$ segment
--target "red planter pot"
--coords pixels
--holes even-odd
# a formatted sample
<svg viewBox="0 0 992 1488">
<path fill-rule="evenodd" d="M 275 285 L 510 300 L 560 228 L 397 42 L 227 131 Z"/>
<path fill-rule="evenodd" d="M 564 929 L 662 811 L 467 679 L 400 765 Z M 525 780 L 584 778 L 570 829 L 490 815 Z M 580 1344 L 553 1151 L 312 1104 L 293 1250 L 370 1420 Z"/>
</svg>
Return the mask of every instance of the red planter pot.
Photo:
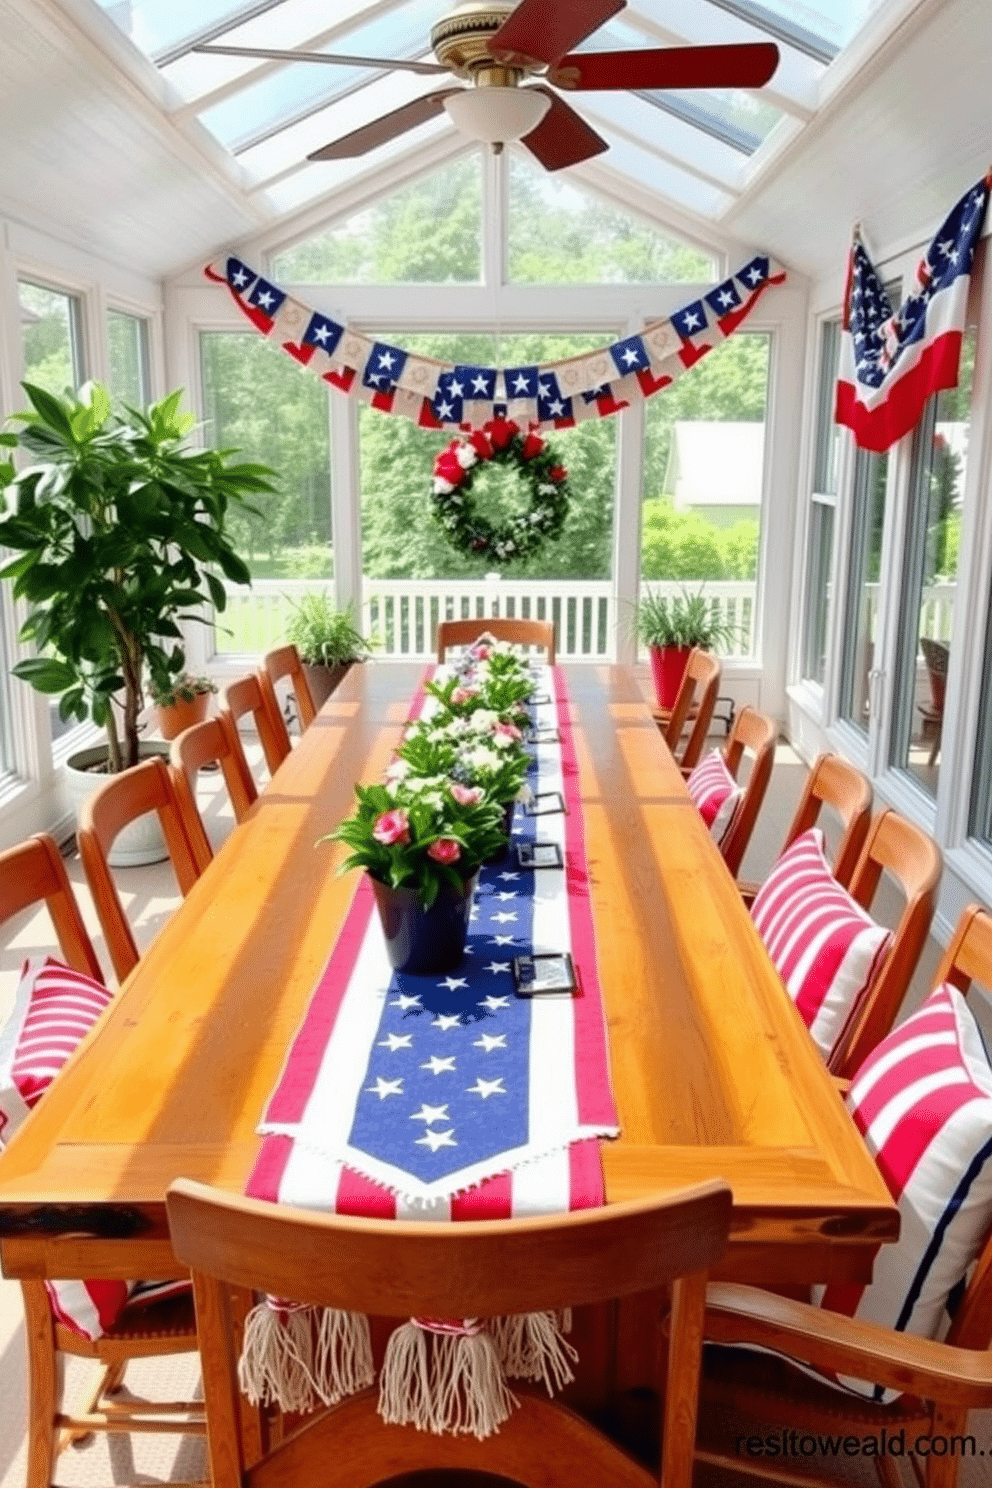
<svg viewBox="0 0 992 1488">
<path fill-rule="evenodd" d="M 658 704 L 663 709 L 670 710 L 674 705 L 682 680 L 691 650 L 689 647 L 650 647 L 651 666 Z"/>
</svg>

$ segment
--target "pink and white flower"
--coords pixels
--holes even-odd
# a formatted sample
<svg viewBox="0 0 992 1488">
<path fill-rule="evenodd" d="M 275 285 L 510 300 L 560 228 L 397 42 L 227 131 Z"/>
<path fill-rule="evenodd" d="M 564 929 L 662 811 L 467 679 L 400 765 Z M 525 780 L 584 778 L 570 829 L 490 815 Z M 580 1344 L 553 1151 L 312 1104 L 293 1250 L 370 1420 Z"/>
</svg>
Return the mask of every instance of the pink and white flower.
<svg viewBox="0 0 992 1488">
<path fill-rule="evenodd" d="M 461 856 L 461 849 L 459 844 L 456 840 L 449 838 L 440 838 L 427 849 L 427 856 L 443 864 L 450 864 L 458 860 Z"/>
<path fill-rule="evenodd" d="M 378 842 L 387 846 L 404 844 L 410 841 L 409 820 L 408 812 L 402 808 L 396 808 L 377 817 L 372 829 L 372 837 Z"/>
<path fill-rule="evenodd" d="M 459 805 L 466 806 L 475 805 L 482 801 L 484 794 L 482 787 L 468 787 L 459 782 L 453 781 L 450 787 L 451 796 Z"/>
</svg>

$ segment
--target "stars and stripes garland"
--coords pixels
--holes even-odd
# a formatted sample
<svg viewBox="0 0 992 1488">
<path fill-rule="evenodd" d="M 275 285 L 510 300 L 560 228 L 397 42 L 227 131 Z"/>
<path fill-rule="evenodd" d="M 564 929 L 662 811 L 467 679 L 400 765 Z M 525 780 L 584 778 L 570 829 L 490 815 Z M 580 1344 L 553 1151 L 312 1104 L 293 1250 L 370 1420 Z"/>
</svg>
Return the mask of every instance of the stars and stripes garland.
<svg viewBox="0 0 992 1488">
<path fill-rule="evenodd" d="M 591 352 L 552 363 L 500 368 L 443 363 L 367 337 L 296 300 L 233 254 L 204 268 L 207 279 L 226 285 L 240 310 L 262 335 L 273 338 L 285 352 L 332 387 L 385 413 L 403 416 L 427 428 L 477 428 L 496 418 L 517 419 L 531 428 L 565 428 L 613 414 L 668 387 L 702 357 L 738 330 L 768 287 L 785 283 L 786 271 L 766 255 L 756 255 L 726 280 L 668 317 L 648 324 L 643 331 Z"/>
<path fill-rule="evenodd" d="M 895 312 L 856 228 L 850 255 L 835 409 L 836 422 L 851 428 L 857 446 L 882 454 L 918 424 L 928 398 L 939 390 L 957 387 L 961 345 L 966 316 L 971 265 L 985 215 L 992 176 L 991 172 L 954 206 L 918 264 L 912 288 Z"/>
</svg>

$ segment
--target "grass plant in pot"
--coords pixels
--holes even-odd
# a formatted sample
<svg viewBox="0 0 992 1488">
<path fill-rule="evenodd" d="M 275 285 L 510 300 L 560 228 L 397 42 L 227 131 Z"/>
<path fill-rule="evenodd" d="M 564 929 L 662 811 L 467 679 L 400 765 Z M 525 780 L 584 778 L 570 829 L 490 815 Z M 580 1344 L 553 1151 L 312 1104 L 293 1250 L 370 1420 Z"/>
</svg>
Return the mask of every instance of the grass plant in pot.
<svg viewBox="0 0 992 1488">
<path fill-rule="evenodd" d="M 733 638 L 736 628 L 721 619 L 701 588 L 693 594 L 683 587 L 678 595 L 664 595 L 646 589 L 638 605 L 637 626 L 639 640 L 648 647 L 659 708 L 669 710 L 674 705 L 691 649 L 711 650 Z"/>
<path fill-rule="evenodd" d="M 0 572 L 29 611 L 19 636 L 38 652 L 14 666 L 14 673 L 44 694 L 58 697 L 63 720 L 91 721 L 105 730 L 106 740 L 83 764 L 88 769 L 116 773 L 139 762 L 139 721 L 148 683 L 159 694 L 167 691 L 185 663 L 180 619 L 206 620 L 205 602 L 222 611 L 226 602 L 225 582 L 250 583 L 250 573 L 228 538 L 225 521 L 232 503 L 243 504 L 248 494 L 271 489 L 268 467 L 233 461 L 234 452 L 197 449 L 188 442 L 195 417 L 180 411 L 181 390 L 143 410 L 113 409 L 108 391 L 97 383 L 61 397 L 24 382 L 32 409 L 13 416 L 16 432 L 0 432 L 0 445 L 23 453 L 30 462 L 18 469 L 10 457 L 0 462 L 0 543 L 16 555 Z"/>
<path fill-rule="evenodd" d="M 370 652 L 369 646 L 355 625 L 351 608 L 338 609 L 327 590 L 314 590 L 304 594 L 297 600 L 291 600 L 293 611 L 286 627 L 286 638 L 298 651 L 315 705 L 318 709 L 331 695 L 353 663 L 365 660 Z"/>
</svg>

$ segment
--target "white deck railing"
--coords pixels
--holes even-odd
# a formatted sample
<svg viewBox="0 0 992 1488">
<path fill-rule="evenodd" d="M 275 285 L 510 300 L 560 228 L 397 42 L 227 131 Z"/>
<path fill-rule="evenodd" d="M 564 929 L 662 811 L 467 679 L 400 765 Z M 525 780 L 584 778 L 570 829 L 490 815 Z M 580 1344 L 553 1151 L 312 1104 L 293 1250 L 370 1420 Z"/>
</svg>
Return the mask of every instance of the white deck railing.
<svg viewBox="0 0 992 1488">
<path fill-rule="evenodd" d="M 436 626 L 440 618 L 503 617 L 551 619 L 555 622 L 560 657 L 565 660 L 609 659 L 615 654 L 617 628 L 631 624 L 632 614 L 619 613 L 611 582 L 591 580 L 520 580 L 497 577 L 474 580 L 365 579 L 359 628 L 376 643 L 376 654 L 388 658 L 428 659 L 434 655 Z M 227 611 L 217 619 L 216 650 L 220 655 L 258 655 L 285 639 L 285 627 L 295 599 L 305 592 L 330 588 L 329 582 L 316 579 L 257 580 L 250 589 L 230 586 Z M 736 642 L 720 649 L 727 653 L 747 656 L 753 654 L 757 585 L 752 581 L 708 581 L 702 587 L 717 619 L 733 628 Z M 923 592 L 919 634 L 939 639 L 951 638 L 956 584 L 947 582 L 927 587 Z M 641 588 L 667 597 L 698 589 L 700 584 L 650 580 Z M 864 586 L 873 632 L 877 585 Z"/>
<path fill-rule="evenodd" d="M 611 582 L 591 580 L 517 580 L 498 577 L 475 580 L 365 579 L 360 619 L 361 632 L 375 641 L 377 655 L 387 658 L 430 659 L 435 653 L 436 627 L 439 619 L 489 617 L 552 619 L 556 627 L 558 654 L 564 660 L 607 660 L 615 654 L 618 627 L 632 624 L 632 613 L 619 614 Z M 221 655 L 257 655 L 282 641 L 294 601 L 305 592 L 330 588 L 327 580 L 256 580 L 251 588 L 230 587 L 227 610 L 217 619 L 216 650 Z M 740 639 L 732 649 L 742 655 L 753 650 L 756 585 L 752 582 L 708 582 L 704 589 L 718 619 L 732 626 Z M 680 582 L 652 582 L 645 586 L 655 593 L 674 596 L 682 590 Z"/>
</svg>

